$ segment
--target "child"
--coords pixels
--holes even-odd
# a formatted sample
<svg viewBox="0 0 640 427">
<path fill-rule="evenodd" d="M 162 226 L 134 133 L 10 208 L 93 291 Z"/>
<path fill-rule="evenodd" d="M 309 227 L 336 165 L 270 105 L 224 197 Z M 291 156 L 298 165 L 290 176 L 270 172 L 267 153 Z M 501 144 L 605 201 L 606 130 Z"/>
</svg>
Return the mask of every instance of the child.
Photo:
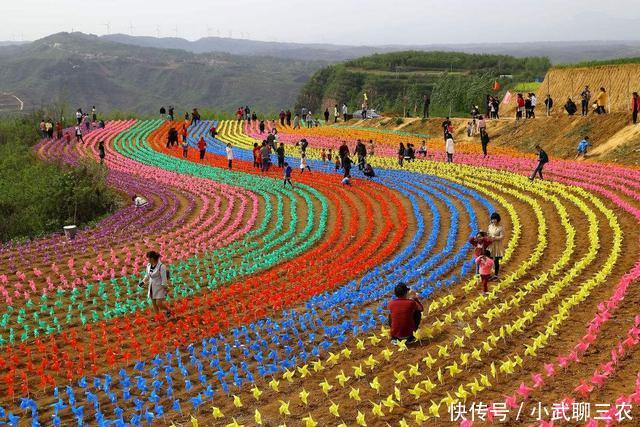
<svg viewBox="0 0 640 427">
<path fill-rule="evenodd" d="M 482 254 L 476 258 L 475 263 L 477 264 L 480 274 L 481 281 L 484 293 L 486 294 L 488 291 L 488 282 L 492 275 L 493 270 L 494 262 L 490 257 L 490 253 L 487 249 Z"/>
<path fill-rule="evenodd" d="M 187 140 L 185 139 L 184 138 L 182 142 L 183 158 L 185 158 L 185 160 L 188 156 L 188 149 L 189 145 Z"/>
<path fill-rule="evenodd" d="M 330 148 L 329 147 L 327 156 L 327 160 L 330 164 L 332 161 L 332 149 Z"/>
<path fill-rule="evenodd" d="M 305 169 L 308 169 L 310 173 L 311 170 L 309 165 L 307 164 L 306 155 L 304 152 L 301 157 L 300 164 L 301 173 L 303 173 Z"/>
<path fill-rule="evenodd" d="M 580 157 L 581 156 L 586 157 L 588 147 L 592 145 L 591 144 L 588 136 L 584 136 L 586 137 L 581 141 L 580 142 L 577 148 L 577 154 L 576 158 Z"/>
<path fill-rule="evenodd" d="M 469 243 L 475 247 L 474 252 L 474 259 L 479 258 L 492 243 L 492 238 L 487 237 L 487 233 L 483 231 L 479 231 L 475 237 L 470 238 Z M 476 267 L 476 275 L 479 269 Z"/>
<path fill-rule="evenodd" d="M 71 140 L 71 134 L 70 132 L 66 132 L 64 136 L 64 140 L 66 144 L 70 144 Z"/>
<path fill-rule="evenodd" d="M 98 149 L 100 161 L 100 165 L 104 163 L 105 153 L 104 141 L 100 140 L 99 143 Z"/>
<path fill-rule="evenodd" d="M 81 129 L 79 125 L 75 127 L 75 134 L 77 143 L 81 142 L 84 143 L 84 141 Z"/>
<path fill-rule="evenodd" d="M 326 155 L 326 151 L 325 148 L 322 148 L 321 153 L 322 162 L 325 163 L 326 163 L 327 159 Z"/>
<path fill-rule="evenodd" d="M 287 181 L 291 186 L 293 189 L 293 185 L 291 181 L 291 177 L 292 169 L 288 163 L 286 161 L 284 164 L 284 184 L 285 188 L 286 186 Z"/>
<path fill-rule="evenodd" d="M 425 158 L 426 158 L 427 153 L 426 142 L 423 140 L 420 147 L 418 151 L 418 154 L 422 155 L 424 159 Z"/>
<path fill-rule="evenodd" d="M 341 164 L 339 156 L 336 156 L 335 165 L 335 173 L 336 171 L 337 173 L 341 166 Z"/>
</svg>

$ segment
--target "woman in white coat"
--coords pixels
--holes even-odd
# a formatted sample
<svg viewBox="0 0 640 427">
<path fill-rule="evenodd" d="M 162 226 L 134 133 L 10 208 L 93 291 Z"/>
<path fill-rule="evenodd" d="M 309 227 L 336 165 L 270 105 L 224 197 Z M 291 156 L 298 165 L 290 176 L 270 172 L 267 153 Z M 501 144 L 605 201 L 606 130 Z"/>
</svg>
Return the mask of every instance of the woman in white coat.
<svg viewBox="0 0 640 427">
<path fill-rule="evenodd" d="M 148 262 L 145 276 L 139 284 L 140 287 L 147 286 L 147 296 L 151 299 L 154 312 L 157 313 L 161 310 L 165 311 L 168 316 L 172 315 L 170 309 L 164 305 L 164 301 L 167 295 L 168 273 L 165 265 L 160 262 L 160 254 L 154 251 L 150 251 L 146 254 Z"/>
</svg>

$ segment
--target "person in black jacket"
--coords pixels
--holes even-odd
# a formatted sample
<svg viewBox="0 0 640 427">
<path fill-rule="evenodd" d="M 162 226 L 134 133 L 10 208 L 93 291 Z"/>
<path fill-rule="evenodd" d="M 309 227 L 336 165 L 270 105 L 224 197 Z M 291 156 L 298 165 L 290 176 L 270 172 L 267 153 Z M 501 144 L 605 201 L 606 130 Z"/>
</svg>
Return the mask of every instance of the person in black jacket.
<svg viewBox="0 0 640 427">
<path fill-rule="evenodd" d="M 480 131 L 480 137 L 482 148 L 483 153 L 485 158 L 487 155 L 487 146 L 490 140 L 489 136 L 486 130 L 486 128 L 481 128 Z"/>
<path fill-rule="evenodd" d="M 285 152 L 284 143 L 280 143 L 279 147 L 276 150 L 277 155 L 278 165 L 279 168 L 283 168 L 285 164 Z"/>
<path fill-rule="evenodd" d="M 549 162 L 548 154 L 538 145 L 536 145 L 535 148 L 538 155 L 538 159 L 539 159 L 537 167 L 534 170 L 532 174 L 529 178 L 532 182 L 535 178 L 537 173 L 542 180 L 543 178 L 542 171 L 545 164 Z"/>
</svg>

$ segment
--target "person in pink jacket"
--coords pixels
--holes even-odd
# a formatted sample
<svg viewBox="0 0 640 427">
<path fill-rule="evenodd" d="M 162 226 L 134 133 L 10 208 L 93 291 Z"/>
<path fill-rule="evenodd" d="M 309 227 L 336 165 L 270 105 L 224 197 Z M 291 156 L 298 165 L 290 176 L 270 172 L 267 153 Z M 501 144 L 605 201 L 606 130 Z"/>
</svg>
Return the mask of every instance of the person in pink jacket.
<svg viewBox="0 0 640 427">
<path fill-rule="evenodd" d="M 493 272 L 494 261 L 490 257 L 491 255 L 489 251 L 485 250 L 482 254 L 476 258 L 475 262 L 478 266 L 480 274 L 481 281 L 484 293 L 488 293 L 488 284 L 489 280 L 492 276 Z"/>
</svg>

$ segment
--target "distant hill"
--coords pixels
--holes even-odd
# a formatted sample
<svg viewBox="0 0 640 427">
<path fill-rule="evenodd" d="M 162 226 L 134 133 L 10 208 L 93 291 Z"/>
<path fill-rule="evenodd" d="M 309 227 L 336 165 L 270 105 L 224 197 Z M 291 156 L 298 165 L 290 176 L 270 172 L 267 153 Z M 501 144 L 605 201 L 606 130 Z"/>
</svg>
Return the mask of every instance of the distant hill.
<svg viewBox="0 0 640 427">
<path fill-rule="evenodd" d="M 96 105 L 101 112 L 115 109 L 140 113 L 155 113 L 161 105 L 174 104 L 179 112 L 196 107 L 212 107 L 231 111 L 241 105 L 252 105 L 257 111 L 270 112 L 292 105 L 300 88 L 316 70 L 324 66 L 327 62 L 279 59 L 266 57 L 252 57 L 223 54 L 196 54 L 182 50 L 160 49 L 123 44 L 80 33 L 59 33 L 25 45 L 0 47 L 0 92 L 15 94 L 23 100 L 27 109 L 60 101 L 67 102 L 71 107 Z"/>
<path fill-rule="evenodd" d="M 363 99 L 363 94 L 368 93 L 369 107 L 387 113 L 412 115 L 422 111 L 422 100 L 424 95 L 430 95 L 432 114 L 467 114 L 474 105 L 484 106 L 485 94 L 493 94 L 492 87 L 497 79 L 503 90 L 519 83 L 542 79 L 551 65 L 548 59 L 543 57 L 533 57 L 517 58 L 510 56 L 437 51 L 433 52 L 407 51 L 373 55 L 325 67 L 317 72 L 303 88 L 297 101 L 297 107 L 308 107 L 314 112 L 346 101 L 350 110 L 359 109 Z"/>
<path fill-rule="evenodd" d="M 640 41 L 594 41 L 564 42 L 560 41 L 516 43 L 478 43 L 454 44 L 406 45 L 361 46 L 348 45 L 287 43 L 269 42 L 219 37 L 208 37 L 193 41 L 169 37 L 163 38 L 132 36 L 121 34 L 103 36 L 104 39 L 128 44 L 149 47 L 182 49 L 196 53 L 219 52 L 240 55 L 265 55 L 283 58 L 306 59 L 316 59 L 336 62 L 377 53 L 385 53 L 410 50 L 429 51 L 452 51 L 469 53 L 503 54 L 517 57 L 536 56 L 546 56 L 554 64 L 640 56 Z"/>
</svg>

